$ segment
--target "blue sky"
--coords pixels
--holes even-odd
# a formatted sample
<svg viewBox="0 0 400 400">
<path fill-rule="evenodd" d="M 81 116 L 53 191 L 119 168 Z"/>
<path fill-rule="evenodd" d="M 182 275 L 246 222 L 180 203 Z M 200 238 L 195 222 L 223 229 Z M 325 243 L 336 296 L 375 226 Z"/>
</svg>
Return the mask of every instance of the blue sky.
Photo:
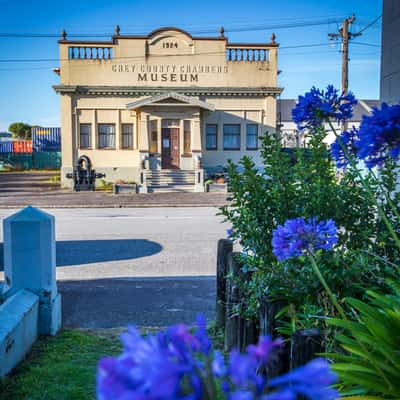
<svg viewBox="0 0 400 400">
<path fill-rule="evenodd" d="M 1 0 L 2 10 L 0 17 L 0 33 L 58 33 L 65 28 L 67 33 L 84 34 L 112 34 L 116 24 L 120 25 L 122 34 L 143 34 L 161 26 L 176 26 L 194 33 L 206 30 L 217 32 L 222 24 L 230 41 L 259 42 L 268 41 L 273 30 L 281 47 L 279 53 L 280 85 L 284 87 L 283 98 L 293 98 L 309 89 L 313 85 L 323 87 L 330 83 L 340 88 L 341 58 L 339 44 L 328 43 L 328 32 L 336 32 L 340 25 L 337 21 L 356 13 L 356 21 L 352 28 L 353 33 L 362 29 L 381 14 L 382 0 L 266 0 L 247 1 L 205 0 L 196 1 L 86 0 L 35 0 L 7 1 Z M 11 122 L 20 121 L 47 126 L 59 126 L 59 99 L 51 87 L 58 82 L 58 77 L 50 70 L 58 65 L 57 61 L 35 62 L 5 62 L 11 59 L 57 59 L 58 53 L 57 38 L 13 38 L 0 36 L 0 131 L 5 130 Z M 350 88 L 358 97 L 371 99 L 379 97 L 381 21 L 377 21 L 350 45 Z M 304 25 L 311 22 L 322 23 L 314 26 L 300 26 L 288 28 L 290 24 Z M 253 29 L 246 31 L 233 32 L 237 28 Z M 313 47 L 291 47 L 317 44 Z"/>
</svg>

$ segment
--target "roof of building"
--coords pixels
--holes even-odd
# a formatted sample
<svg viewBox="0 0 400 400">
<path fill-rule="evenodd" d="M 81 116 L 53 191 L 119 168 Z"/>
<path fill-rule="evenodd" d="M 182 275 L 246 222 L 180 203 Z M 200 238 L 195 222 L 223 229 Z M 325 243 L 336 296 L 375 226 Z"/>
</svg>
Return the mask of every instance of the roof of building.
<svg viewBox="0 0 400 400">
<path fill-rule="evenodd" d="M 160 105 L 173 106 L 175 105 L 184 106 L 182 105 L 198 107 L 211 111 L 215 111 L 215 107 L 214 105 L 200 100 L 193 97 L 174 92 L 168 92 L 150 97 L 127 104 L 126 107 L 128 109 L 135 109 L 146 106 L 156 105 Z"/>
<path fill-rule="evenodd" d="M 353 117 L 349 120 L 352 122 L 361 122 L 363 115 L 368 115 L 373 107 L 377 107 L 381 104 L 379 100 L 359 100 L 357 104 L 353 110 Z M 297 99 L 278 99 L 277 104 L 277 112 L 280 117 L 282 122 L 292 122 L 292 110 L 296 105 Z"/>
</svg>

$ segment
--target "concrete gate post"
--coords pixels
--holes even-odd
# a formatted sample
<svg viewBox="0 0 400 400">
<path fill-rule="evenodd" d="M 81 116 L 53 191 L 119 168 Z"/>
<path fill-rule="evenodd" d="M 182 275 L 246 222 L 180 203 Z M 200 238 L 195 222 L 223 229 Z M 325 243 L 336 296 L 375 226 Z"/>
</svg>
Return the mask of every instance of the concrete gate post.
<svg viewBox="0 0 400 400">
<path fill-rule="evenodd" d="M 7 218 L 3 221 L 4 243 L 4 256 L 5 294 L 7 298 L 11 296 L 20 290 L 25 289 L 31 291 L 39 297 L 39 334 L 50 335 L 55 335 L 61 327 L 61 296 L 58 292 L 56 282 L 56 262 L 55 217 L 33 207 L 29 206 Z"/>
</svg>

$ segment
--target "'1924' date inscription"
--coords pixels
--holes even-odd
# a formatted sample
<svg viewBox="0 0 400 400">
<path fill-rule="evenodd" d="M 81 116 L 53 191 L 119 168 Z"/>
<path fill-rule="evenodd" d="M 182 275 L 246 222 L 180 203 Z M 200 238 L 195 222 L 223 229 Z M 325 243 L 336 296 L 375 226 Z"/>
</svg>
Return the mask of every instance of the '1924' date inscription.
<svg viewBox="0 0 400 400">
<path fill-rule="evenodd" d="M 163 48 L 167 49 L 178 48 L 178 43 L 176 42 L 163 42 L 162 45 Z"/>
</svg>

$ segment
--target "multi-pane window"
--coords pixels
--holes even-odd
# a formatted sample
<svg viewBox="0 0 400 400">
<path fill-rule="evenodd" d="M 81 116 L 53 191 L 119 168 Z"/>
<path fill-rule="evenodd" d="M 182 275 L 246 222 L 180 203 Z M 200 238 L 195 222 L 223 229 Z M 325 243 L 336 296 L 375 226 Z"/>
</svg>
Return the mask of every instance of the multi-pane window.
<svg viewBox="0 0 400 400">
<path fill-rule="evenodd" d="M 240 150 L 240 140 L 241 142 L 240 133 L 240 124 L 224 124 L 223 129 L 223 146 L 224 150 Z"/>
<path fill-rule="evenodd" d="M 191 121 L 187 120 L 184 120 L 184 135 L 183 139 L 184 143 L 184 154 L 188 154 L 191 153 Z"/>
<path fill-rule="evenodd" d="M 216 124 L 207 124 L 206 127 L 206 150 L 217 150 L 217 137 L 218 125 Z"/>
<path fill-rule="evenodd" d="M 246 146 L 247 150 L 257 150 L 258 148 L 258 124 L 247 124 L 246 127 Z"/>
<path fill-rule="evenodd" d="M 157 153 L 158 151 L 158 132 L 157 128 L 158 126 L 158 122 L 157 120 L 153 120 L 151 121 L 150 138 L 150 147 L 149 149 L 150 153 Z"/>
<path fill-rule="evenodd" d="M 101 148 L 115 148 L 115 124 L 98 124 L 98 147 Z"/>
<path fill-rule="evenodd" d="M 79 143 L 79 147 L 82 149 L 86 149 L 91 147 L 91 124 L 80 124 Z"/>
<path fill-rule="evenodd" d="M 122 149 L 129 149 L 133 148 L 133 124 L 122 124 L 121 129 L 122 127 L 122 141 L 121 145 Z"/>
</svg>

